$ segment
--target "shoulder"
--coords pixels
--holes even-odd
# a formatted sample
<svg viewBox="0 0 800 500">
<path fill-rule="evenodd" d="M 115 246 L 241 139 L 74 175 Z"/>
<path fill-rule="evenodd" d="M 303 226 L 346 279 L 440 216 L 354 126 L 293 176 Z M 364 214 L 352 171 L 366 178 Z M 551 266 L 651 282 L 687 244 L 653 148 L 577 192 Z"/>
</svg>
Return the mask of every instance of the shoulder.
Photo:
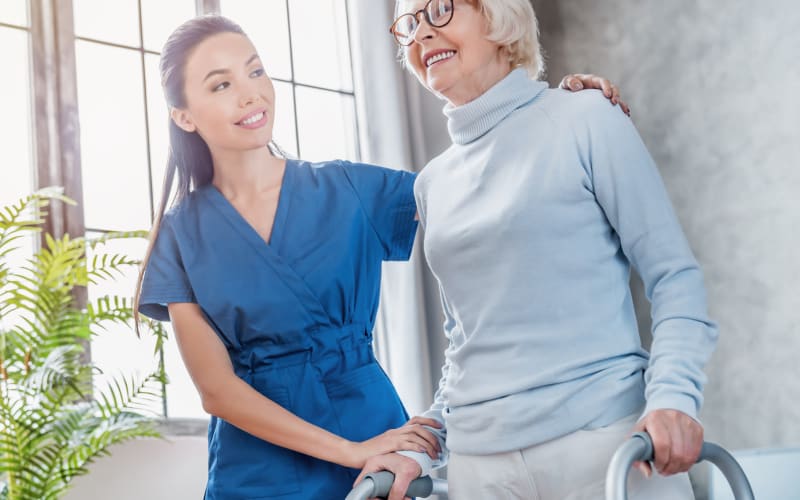
<svg viewBox="0 0 800 500">
<path fill-rule="evenodd" d="M 332 160 L 321 162 L 299 162 L 298 166 L 302 171 L 297 174 L 303 176 L 306 181 L 304 185 L 313 185 L 316 189 L 340 191 L 345 190 L 353 193 L 358 197 L 367 193 L 389 193 L 398 189 L 411 191 L 411 187 L 417 175 L 412 172 L 365 163 L 342 160 Z"/>
<path fill-rule="evenodd" d="M 606 123 L 611 123 L 621 120 L 627 120 L 627 117 L 618 105 L 614 105 L 600 90 L 593 89 L 574 92 L 561 89 L 547 89 L 542 102 L 542 108 L 552 120 L 559 122 L 567 122 L 573 125 L 592 127 Z"/>
<path fill-rule="evenodd" d="M 557 129 L 570 136 L 581 151 L 588 151 L 608 146 L 612 143 L 618 145 L 626 144 L 637 136 L 636 129 L 629 117 L 624 113 L 619 105 L 615 105 L 599 90 L 587 90 L 576 92 L 571 92 L 559 89 L 551 89 L 543 103 L 543 109 Z"/>
<path fill-rule="evenodd" d="M 202 201 L 206 195 L 207 189 L 215 189 L 209 185 L 194 189 L 181 199 L 175 201 L 165 212 L 161 224 L 174 225 L 179 225 L 186 222 L 187 217 L 200 210 L 203 204 Z"/>
<path fill-rule="evenodd" d="M 344 160 L 336 160 L 342 170 L 348 174 L 365 172 L 374 174 L 387 175 L 414 175 L 414 173 L 408 171 L 386 167 L 369 163 L 355 162 Z"/>
<path fill-rule="evenodd" d="M 354 162 L 343 160 L 337 160 L 329 167 L 331 172 L 336 172 L 345 179 L 352 185 L 357 188 L 361 186 L 379 184 L 399 182 L 412 182 L 417 175 L 413 172 L 385 167 L 368 163 Z"/>
<path fill-rule="evenodd" d="M 209 184 L 194 189 L 181 199 L 175 201 L 164 213 L 159 224 L 159 234 L 166 232 L 172 233 L 177 237 L 185 237 L 194 233 L 198 227 L 204 225 L 208 219 L 209 211 L 213 210 L 212 191 L 217 189 Z"/>
<path fill-rule="evenodd" d="M 633 126 L 628 116 L 623 112 L 621 107 L 612 103 L 600 90 L 583 90 L 579 92 L 574 92 L 558 89 L 552 89 L 549 93 L 550 97 L 545 103 L 546 112 L 555 121 L 566 123 L 576 132 L 585 131 L 606 131 L 613 130 L 619 127 L 626 128 Z"/>
<path fill-rule="evenodd" d="M 349 161 L 338 159 L 333 160 L 319 161 L 314 162 L 301 160 L 287 160 L 287 169 L 292 168 L 295 174 L 302 177 L 306 177 L 324 185 L 335 184 L 349 184 L 352 176 L 352 171 L 358 169 Z"/>
</svg>

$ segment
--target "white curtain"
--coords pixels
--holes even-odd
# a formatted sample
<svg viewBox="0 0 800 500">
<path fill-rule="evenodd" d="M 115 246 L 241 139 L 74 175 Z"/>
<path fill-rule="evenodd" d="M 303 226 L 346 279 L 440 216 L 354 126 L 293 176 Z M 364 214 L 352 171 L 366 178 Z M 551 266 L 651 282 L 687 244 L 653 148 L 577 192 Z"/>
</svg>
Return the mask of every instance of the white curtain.
<svg viewBox="0 0 800 500">
<path fill-rule="evenodd" d="M 397 60 L 397 48 L 388 30 L 393 17 L 394 2 L 390 0 L 347 0 L 348 4 L 362 161 L 392 168 L 419 171 L 427 160 L 423 118 L 419 111 L 422 88 L 410 77 Z M 421 237 L 419 232 L 410 262 L 384 263 L 381 302 L 374 334 L 378 359 L 389 374 L 409 412 L 413 415 L 427 409 L 432 399 L 434 384 L 438 379 L 438 368 L 432 377 L 427 314 L 425 303 L 425 268 Z M 430 335 L 442 335 L 440 329 Z"/>
</svg>

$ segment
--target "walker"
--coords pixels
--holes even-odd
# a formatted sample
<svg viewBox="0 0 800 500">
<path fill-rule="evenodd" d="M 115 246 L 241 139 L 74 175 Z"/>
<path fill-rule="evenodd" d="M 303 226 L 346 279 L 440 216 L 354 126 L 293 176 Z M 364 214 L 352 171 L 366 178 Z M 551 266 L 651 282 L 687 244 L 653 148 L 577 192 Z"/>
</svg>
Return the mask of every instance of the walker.
<svg viewBox="0 0 800 500">
<path fill-rule="evenodd" d="M 626 482 L 630 468 L 635 461 L 650 461 L 653 457 L 653 447 L 651 438 L 647 433 L 637 432 L 618 448 L 612 458 L 607 471 L 605 493 L 606 500 L 627 500 Z M 742 468 L 730 453 L 718 445 L 704 441 L 698 462 L 707 460 L 719 468 L 730 485 L 736 500 L 754 500 L 754 496 L 748 480 Z M 388 470 L 369 474 L 348 494 L 345 500 L 366 500 L 373 497 L 384 497 L 388 494 L 395 476 Z M 407 491 L 406 496 L 424 498 L 434 494 L 443 499 L 447 499 L 447 480 L 433 479 L 426 476 L 413 481 Z"/>
</svg>

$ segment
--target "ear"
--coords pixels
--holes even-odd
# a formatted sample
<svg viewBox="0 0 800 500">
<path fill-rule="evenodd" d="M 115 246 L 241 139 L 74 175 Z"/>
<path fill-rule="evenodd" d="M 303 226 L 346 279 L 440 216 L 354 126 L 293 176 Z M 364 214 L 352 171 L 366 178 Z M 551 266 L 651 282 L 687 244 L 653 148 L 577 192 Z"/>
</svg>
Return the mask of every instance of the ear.
<svg viewBox="0 0 800 500">
<path fill-rule="evenodd" d="M 189 133 L 193 133 L 197 130 L 195 125 L 192 120 L 190 113 L 186 110 L 173 107 L 170 112 L 171 119 L 175 122 L 176 125 L 185 131 Z"/>
</svg>

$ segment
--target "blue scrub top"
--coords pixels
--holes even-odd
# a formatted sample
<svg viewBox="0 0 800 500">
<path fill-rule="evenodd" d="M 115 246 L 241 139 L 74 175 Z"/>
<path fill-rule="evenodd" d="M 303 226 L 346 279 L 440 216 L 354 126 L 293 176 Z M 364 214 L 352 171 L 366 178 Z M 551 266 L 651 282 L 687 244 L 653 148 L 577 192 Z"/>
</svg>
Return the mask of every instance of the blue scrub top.
<svg viewBox="0 0 800 500">
<path fill-rule="evenodd" d="M 414 174 L 344 161 L 317 163 L 287 160 L 270 241 L 266 243 L 212 184 L 197 189 L 164 216 L 144 277 L 139 311 L 155 319 L 168 321 L 167 303 L 196 302 L 228 350 L 236 373 L 262 394 L 311 423 L 353 441 L 362 441 L 407 422 L 407 415 L 391 383 L 374 358 L 371 342 L 379 294 L 382 260 L 408 260 L 417 228 L 413 190 Z M 209 424 L 209 470 L 206 498 L 212 500 L 344 498 L 358 472 L 265 442 L 214 416 Z"/>
</svg>

